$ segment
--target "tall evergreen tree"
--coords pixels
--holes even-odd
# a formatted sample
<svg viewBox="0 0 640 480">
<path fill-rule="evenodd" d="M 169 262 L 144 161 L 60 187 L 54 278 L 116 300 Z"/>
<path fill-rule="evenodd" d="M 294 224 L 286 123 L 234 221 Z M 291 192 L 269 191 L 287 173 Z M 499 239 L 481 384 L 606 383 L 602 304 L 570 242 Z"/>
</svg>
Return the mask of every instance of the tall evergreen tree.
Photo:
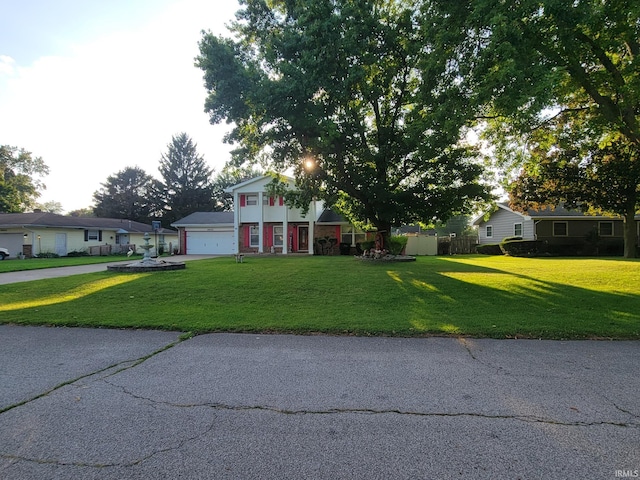
<svg viewBox="0 0 640 480">
<path fill-rule="evenodd" d="M 132 220 L 149 224 L 150 219 L 158 214 L 158 202 L 157 198 L 159 189 L 159 182 L 138 167 L 128 167 L 108 177 L 106 182 L 102 184 L 100 189 L 94 193 L 93 197 L 95 202 L 94 213 L 97 217 L 120 218 Z"/>
<path fill-rule="evenodd" d="M 167 147 L 167 152 L 161 156 L 159 170 L 163 178 L 162 193 L 163 213 L 162 218 L 165 226 L 196 211 L 214 211 L 214 206 L 212 180 L 212 171 L 207 165 L 203 157 L 197 153 L 196 145 L 186 133 L 181 133 L 172 137 L 172 141 Z"/>
</svg>

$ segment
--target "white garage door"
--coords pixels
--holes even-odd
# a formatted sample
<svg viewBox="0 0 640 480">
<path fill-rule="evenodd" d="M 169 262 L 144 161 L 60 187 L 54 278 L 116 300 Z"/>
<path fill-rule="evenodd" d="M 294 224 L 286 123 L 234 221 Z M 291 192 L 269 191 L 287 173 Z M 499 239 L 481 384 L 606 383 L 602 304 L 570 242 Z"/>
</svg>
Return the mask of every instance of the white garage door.
<svg viewBox="0 0 640 480">
<path fill-rule="evenodd" d="M 187 232 L 186 239 L 187 249 L 187 254 L 233 254 L 235 251 L 235 246 L 233 230 L 227 230 L 223 231 L 197 232 Z"/>
</svg>

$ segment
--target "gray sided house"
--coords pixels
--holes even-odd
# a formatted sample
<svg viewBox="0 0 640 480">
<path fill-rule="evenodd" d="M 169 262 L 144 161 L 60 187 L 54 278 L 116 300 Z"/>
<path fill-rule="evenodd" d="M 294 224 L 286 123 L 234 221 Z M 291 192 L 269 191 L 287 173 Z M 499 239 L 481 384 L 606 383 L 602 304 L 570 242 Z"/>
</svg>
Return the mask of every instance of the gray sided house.
<svg viewBox="0 0 640 480">
<path fill-rule="evenodd" d="M 488 212 L 474 220 L 473 225 L 478 227 L 479 244 L 496 244 L 508 237 L 520 237 L 525 240 L 537 240 L 543 242 L 552 252 L 562 254 L 615 254 L 622 253 L 623 243 L 623 221 L 621 217 L 588 215 L 578 210 L 569 210 L 561 206 L 544 208 L 539 210 L 529 210 L 526 214 L 512 210 L 505 203 L 499 203 L 494 210 Z M 636 216 L 636 229 L 640 234 L 640 216 Z"/>
<path fill-rule="evenodd" d="M 141 254 L 140 246 L 144 244 L 144 233 L 150 233 L 152 245 L 158 239 L 158 244 L 164 245 L 167 252 L 178 244 L 177 231 L 170 229 L 161 228 L 156 232 L 152 225 L 123 219 L 88 217 L 73 217 L 44 212 L 22 213 L 0 214 L 0 246 L 8 248 L 12 258 L 21 253 L 28 257 L 51 253 L 63 256 L 73 252 L 84 252 L 95 255 L 126 252 L 131 248 Z"/>
</svg>

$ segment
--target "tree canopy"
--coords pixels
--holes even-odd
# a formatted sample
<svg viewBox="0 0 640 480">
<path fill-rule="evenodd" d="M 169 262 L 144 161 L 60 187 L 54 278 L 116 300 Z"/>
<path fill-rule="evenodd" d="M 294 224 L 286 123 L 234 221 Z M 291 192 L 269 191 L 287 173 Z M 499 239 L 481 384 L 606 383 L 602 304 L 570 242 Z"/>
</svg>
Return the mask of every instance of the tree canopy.
<svg viewBox="0 0 640 480">
<path fill-rule="evenodd" d="M 34 157 L 31 152 L 6 145 L 0 145 L 0 212 L 9 213 L 20 213 L 28 210 L 34 206 L 37 199 L 40 195 L 40 190 L 47 188 L 38 177 L 49 174 L 49 169 L 40 157 Z"/>
<path fill-rule="evenodd" d="M 214 211 L 214 206 L 212 180 L 212 171 L 205 162 L 203 157 L 197 153 L 197 146 L 185 132 L 172 136 L 172 141 L 167 147 L 167 152 L 162 154 L 159 167 L 162 178 L 162 191 L 160 197 L 163 209 L 162 218 L 163 223 L 167 226 L 173 222 L 197 211 Z"/>
<path fill-rule="evenodd" d="M 126 168 L 108 177 L 99 190 L 94 193 L 94 214 L 99 217 L 120 218 L 132 220 L 145 223 L 149 223 L 151 217 L 155 217 L 159 211 L 158 196 L 160 189 L 159 182 L 138 167 L 126 167 Z"/>
<path fill-rule="evenodd" d="M 457 52 L 456 70 L 475 93 L 479 104 L 485 107 L 477 112 L 479 120 L 486 122 L 486 136 L 494 150 L 498 168 L 503 169 L 505 186 L 513 180 L 512 172 L 517 172 L 518 178 L 510 188 L 514 208 L 522 208 L 531 203 L 552 204 L 559 201 L 585 209 L 594 208 L 625 217 L 625 256 L 634 256 L 637 236 L 633 215 L 639 208 L 638 149 L 640 145 L 640 71 L 638 65 L 640 50 L 640 3 L 624 0 L 609 1 L 585 0 L 570 2 L 559 0 L 504 2 L 496 0 L 462 0 L 458 2 L 434 0 L 441 23 L 449 33 L 444 37 L 449 46 Z"/>
<path fill-rule="evenodd" d="M 279 0 L 245 0 L 231 29 L 234 38 L 225 38 L 204 32 L 196 65 L 202 69 L 208 94 L 205 105 L 213 124 L 225 120 L 236 125 L 226 139 L 239 145 L 234 154 L 235 162 L 269 160 L 276 171 L 292 169 L 304 198 L 321 197 L 352 220 L 372 222 L 380 230 L 390 231 L 390 225 L 446 218 L 453 214 L 470 212 L 476 203 L 489 199 L 487 188 L 479 181 L 482 171 L 473 148 L 460 142 L 464 127 L 471 118 L 473 99 L 450 68 L 449 52 L 436 48 L 437 27 L 421 16 L 422 3 L 399 0 L 302 0 L 294 2 Z"/>
</svg>

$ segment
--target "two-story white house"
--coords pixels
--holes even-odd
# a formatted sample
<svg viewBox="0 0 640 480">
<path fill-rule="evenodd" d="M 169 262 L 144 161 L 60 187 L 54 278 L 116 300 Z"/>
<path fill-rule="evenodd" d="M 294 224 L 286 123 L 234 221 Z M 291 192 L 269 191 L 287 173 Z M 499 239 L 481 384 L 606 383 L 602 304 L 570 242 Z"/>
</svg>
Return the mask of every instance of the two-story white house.
<svg viewBox="0 0 640 480">
<path fill-rule="evenodd" d="M 242 253 L 269 253 L 338 254 L 340 243 L 347 243 L 355 249 L 355 243 L 364 239 L 364 233 L 357 232 L 355 228 L 338 215 L 328 215 L 321 202 L 312 202 L 307 212 L 303 213 L 300 209 L 287 207 L 282 197 L 269 195 L 267 186 L 273 179 L 268 176 L 261 176 L 243 182 L 227 189 L 226 192 L 233 195 L 234 212 L 197 212 L 171 224 L 179 230 L 180 252 L 184 254 L 217 254 L 222 255 Z M 294 185 L 293 179 L 286 179 L 292 189 Z"/>
</svg>

